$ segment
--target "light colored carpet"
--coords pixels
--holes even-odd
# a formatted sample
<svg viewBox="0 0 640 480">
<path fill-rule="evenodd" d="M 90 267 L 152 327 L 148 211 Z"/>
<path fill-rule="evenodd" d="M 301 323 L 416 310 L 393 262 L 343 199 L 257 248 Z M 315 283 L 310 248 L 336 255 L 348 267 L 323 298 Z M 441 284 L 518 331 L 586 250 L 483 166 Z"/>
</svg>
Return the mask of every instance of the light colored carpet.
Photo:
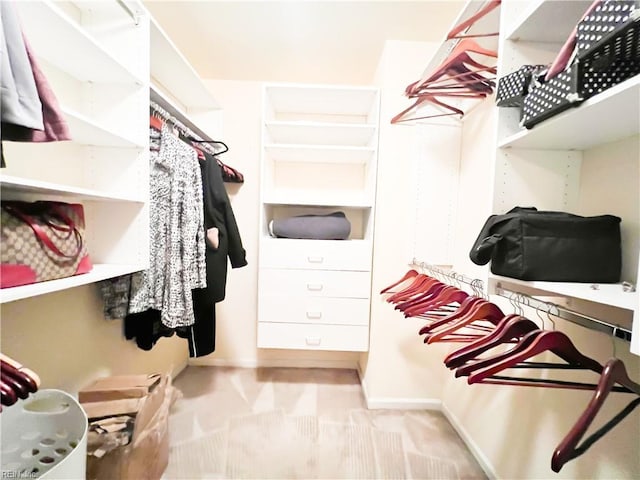
<svg viewBox="0 0 640 480">
<path fill-rule="evenodd" d="M 185 394 L 174 407 L 170 420 L 170 462 L 162 479 L 354 479 L 485 479 L 484 474 L 453 429 L 440 413 L 426 411 L 366 410 L 356 371 L 315 369 L 240 369 L 224 367 L 190 367 L 176 379 L 175 385 Z"/>
</svg>

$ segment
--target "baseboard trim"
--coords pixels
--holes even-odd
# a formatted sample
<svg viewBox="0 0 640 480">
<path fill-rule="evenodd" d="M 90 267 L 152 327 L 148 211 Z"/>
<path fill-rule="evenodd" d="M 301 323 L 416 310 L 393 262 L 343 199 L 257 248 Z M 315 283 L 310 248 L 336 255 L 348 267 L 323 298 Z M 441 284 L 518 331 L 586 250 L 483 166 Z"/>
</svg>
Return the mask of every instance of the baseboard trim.
<svg viewBox="0 0 640 480">
<path fill-rule="evenodd" d="M 457 432 L 464 442 L 489 479 L 493 480 L 498 478 L 498 477 L 491 463 L 482 451 L 459 421 L 455 415 L 447 408 L 445 404 L 441 404 L 441 409 L 446 418 Z"/>
<path fill-rule="evenodd" d="M 326 360 L 304 359 L 254 359 L 256 358 L 242 359 L 202 358 L 204 359 L 189 359 L 189 366 L 217 366 L 243 368 L 266 368 L 270 367 L 293 368 L 326 368 L 349 369 L 357 369 L 357 362 L 346 360 Z"/>
<path fill-rule="evenodd" d="M 364 375 L 358 363 L 357 370 L 366 404 L 368 409 L 372 410 L 377 409 L 389 409 L 412 410 L 441 410 L 442 406 L 441 400 L 425 398 L 427 399 L 403 398 L 371 397 L 368 392 L 366 383 L 364 380 Z"/>
</svg>

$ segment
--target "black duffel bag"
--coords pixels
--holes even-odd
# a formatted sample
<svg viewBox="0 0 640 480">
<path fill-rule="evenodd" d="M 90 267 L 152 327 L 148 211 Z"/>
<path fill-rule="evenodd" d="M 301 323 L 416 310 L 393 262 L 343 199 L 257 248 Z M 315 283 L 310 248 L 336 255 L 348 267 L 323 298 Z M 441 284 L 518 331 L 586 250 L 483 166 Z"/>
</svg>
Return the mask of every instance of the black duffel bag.
<svg viewBox="0 0 640 480">
<path fill-rule="evenodd" d="M 621 278 L 621 251 L 620 218 L 612 215 L 585 217 L 562 212 L 539 211 L 535 208 L 516 207 L 503 215 L 490 215 L 469 254 L 472 261 L 478 265 L 484 265 L 491 261 L 491 273 L 523 280 L 578 282 L 593 283 L 617 283 Z"/>
</svg>

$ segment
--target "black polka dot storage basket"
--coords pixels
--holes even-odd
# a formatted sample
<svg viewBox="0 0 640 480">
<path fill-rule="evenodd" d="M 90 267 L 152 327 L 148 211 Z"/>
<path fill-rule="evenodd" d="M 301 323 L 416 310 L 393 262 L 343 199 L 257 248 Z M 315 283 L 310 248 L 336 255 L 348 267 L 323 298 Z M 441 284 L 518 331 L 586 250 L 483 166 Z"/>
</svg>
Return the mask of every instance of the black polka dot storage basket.
<svg viewBox="0 0 640 480">
<path fill-rule="evenodd" d="M 529 92 L 524 100 L 522 123 L 524 127 L 529 128 L 567 109 L 578 105 L 583 101 L 608 89 L 640 73 L 640 7 L 640 1 L 609 0 L 604 2 L 578 25 L 577 50 L 576 58 L 569 67 L 555 77 Z"/>
<path fill-rule="evenodd" d="M 524 65 L 514 72 L 499 78 L 496 96 L 496 104 L 500 107 L 514 107 L 523 108 L 524 99 L 530 88 L 530 85 L 534 77 L 538 75 L 548 67 L 542 65 Z"/>
</svg>

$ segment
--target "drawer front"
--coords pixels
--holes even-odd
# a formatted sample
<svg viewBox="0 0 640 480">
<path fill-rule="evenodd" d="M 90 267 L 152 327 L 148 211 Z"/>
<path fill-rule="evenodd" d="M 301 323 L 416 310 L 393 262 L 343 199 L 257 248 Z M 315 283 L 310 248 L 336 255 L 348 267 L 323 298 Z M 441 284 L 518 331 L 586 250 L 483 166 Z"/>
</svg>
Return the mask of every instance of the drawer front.
<svg viewBox="0 0 640 480">
<path fill-rule="evenodd" d="M 263 241 L 260 251 L 260 267 L 265 268 L 282 268 L 299 269 L 371 271 L 371 242 L 356 240 L 334 241 L 286 239 L 268 239 Z"/>
<path fill-rule="evenodd" d="M 367 326 L 304 324 L 258 322 L 258 348 L 270 348 L 316 350 L 353 351 L 368 351 L 369 337 L 369 330 Z"/>
<path fill-rule="evenodd" d="M 361 298 L 370 298 L 370 272 L 343 271 L 266 269 L 262 268 L 259 273 L 260 277 L 259 290 L 260 294 L 269 295 L 280 295 L 326 297 Z"/>
<path fill-rule="evenodd" d="M 338 325 L 362 325 L 367 326 L 369 322 L 369 299 L 312 297 L 306 296 L 267 295 L 259 294 L 258 318 L 260 322 L 287 323 L 325 324 Z"/>
</svg>

